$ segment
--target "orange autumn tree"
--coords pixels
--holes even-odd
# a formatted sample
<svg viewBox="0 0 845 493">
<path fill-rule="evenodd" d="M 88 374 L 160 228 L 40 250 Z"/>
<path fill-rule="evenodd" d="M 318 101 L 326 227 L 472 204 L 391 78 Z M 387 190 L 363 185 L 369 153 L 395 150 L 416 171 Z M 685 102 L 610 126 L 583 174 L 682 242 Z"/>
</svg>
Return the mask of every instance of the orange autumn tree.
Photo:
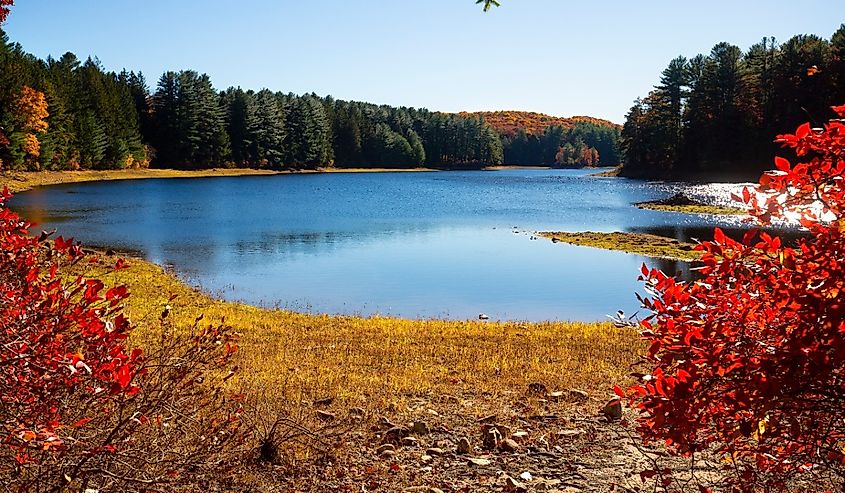
<svg viewBox="0 0 845 493">
<path fill-rule="evenodd" d="M 45 94 L 28 86 L 23 86 L 12 103 L 10 110 L 13 126 L 9 145 L 17 148 L 13 152 L 21 156 L 23 161 L 37 167 L 36 158 L 40 156 L 40 143 L 38 135 L 47 132 L 48 126 L 46 119 L 49 115 L 47 102 Z"/>
</svg>

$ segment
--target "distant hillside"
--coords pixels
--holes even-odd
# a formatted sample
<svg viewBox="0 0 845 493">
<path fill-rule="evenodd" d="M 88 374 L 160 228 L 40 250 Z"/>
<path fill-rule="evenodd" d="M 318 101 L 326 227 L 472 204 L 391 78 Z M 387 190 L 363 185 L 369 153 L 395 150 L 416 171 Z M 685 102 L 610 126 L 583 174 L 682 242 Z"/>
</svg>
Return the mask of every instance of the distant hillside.
<svg viewBox="0 0 845 493">
<path fill-rule="evenodd" d="M 542 135 L 549 126 L 558 126 L 568 130 L 578 123 L 585 123 L 617 129 L 621 129 L 621 126 L 607 120 L 586 116 L 558 117 L 540 113 L 520 111 L 497 111 L 493 112 L 463 112 L 459 115 L 474 117 L 483 117 L 487 123 L 501 134 L 510 137 L 514 136 L 520 128 L 530 135 Z"/>
<path fill-rule="evenodd" d="M 619 141 L 621 126 L 606 120 L 585 116 L 562 118 L 534 112 L 510 111 L 497 111 L 495 112 L 461 112 L 460 116 L 474 118 L 483 118 L 488 126 L 495 130 L 501 137 L 505 164 L 514 165 L 570 167 L 616 166 L 621 162 Z"/>
</svg>

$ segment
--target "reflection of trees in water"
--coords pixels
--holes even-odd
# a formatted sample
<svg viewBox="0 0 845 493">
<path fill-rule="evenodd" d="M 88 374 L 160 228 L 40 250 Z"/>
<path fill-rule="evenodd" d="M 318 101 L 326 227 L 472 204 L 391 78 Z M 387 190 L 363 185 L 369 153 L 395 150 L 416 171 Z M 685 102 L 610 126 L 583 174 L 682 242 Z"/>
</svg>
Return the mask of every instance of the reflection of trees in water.
<svg viewBox="0 0 845 493">
<path fill-rule="evenodd" d="M 654 258 L 656 259 L 650 259 L 647 263 L 650 267 L 657 268 L 666 274 L 687 281 L 693 280 L 698 275 L 693 269 L 695 266 L 700 264 L 696 262 L 688 262 L 677 260 Z"/>
<path fill-rule="evenodd" d="M 672 238 L 681 242 L 712 241 L 713 237 L 713 227 L 678 225 L 639 227 L 629 228 L 628 232 L 649 234 Z M 672 275 L 686 281 L 693 280 L 701 276 L 693 269 L 701 263 L 664 259 L 650 259 L 647 263 L 651 266 L 659 269 L 668 275 Z M 808 233 L 795 229 L 763 228 L 760 230 L 774 236 L 780 236 L 786 245 L 794 244 L 800 237 L 806 237 Z M 722 227 L 723 232 L 728 236 L 740 242 L 743 236 L 750 228 L 742 228 L 738 227 L 728 228 Z"/>
<path fill-rule="evenodd" d="M 712 241 L 714 228 L 706 226 L 672 225 L 665 225 L 661 226 L 649 226 L 628 228 L 627 232 L 651 234 L 675 239 L 682 242 L 708 241 Z M 796 229 L 772 228 L 762 228 L 760 230 L 774 236 L 779 236 L 784 240 L 786 244 L 794 243 L 798 238 L 807 236 L 807 233 Z M 728 236 L 740 242 L 745 233 L 752 228 L 732 227 L 721 227 L 722 231 Z"/>
</svg>

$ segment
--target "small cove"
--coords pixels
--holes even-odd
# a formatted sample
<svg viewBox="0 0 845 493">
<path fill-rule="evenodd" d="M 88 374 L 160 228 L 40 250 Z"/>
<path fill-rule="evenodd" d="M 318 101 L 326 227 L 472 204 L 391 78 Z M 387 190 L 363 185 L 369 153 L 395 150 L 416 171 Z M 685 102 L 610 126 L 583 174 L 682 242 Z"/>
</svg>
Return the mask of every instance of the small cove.
<svg viewBox="0 0 845 493">
<path fill-rule="evenodd" d="M 492 171 L 416 173 L 356 173 L 143 180 L 62 185 L 37 189 L 17 195 L 10 205 L 44 229 L 56 228 L 63 236 L 73 236 L 88 245 L 137 252 L 148 260 L 172 267 L 180 277 L 217 296 L 252 304 L 319 313 L 398 316 L 409 318 L 475 318 L 482 312 L 494 319 L 523 320 L 599 320 L 619 310 L 636 312 L 637 273 L 642 262 L 674 272 L 688 270 L 685 263 L 654 260 L 628 254 L 560 244 L 533 238 L 536 231 L 613 231 L 658 232 L 681 239 L 704 238 L 713 227 L 738 228 L 738 219 L 642 210 L 631 204 L 668 197 L 685 185 L 589 176 L 595 170 L 507 169 Z M 699 185 L 685 189 L 700 194 L 730 195 L 727 187 Z"/>
</svg>

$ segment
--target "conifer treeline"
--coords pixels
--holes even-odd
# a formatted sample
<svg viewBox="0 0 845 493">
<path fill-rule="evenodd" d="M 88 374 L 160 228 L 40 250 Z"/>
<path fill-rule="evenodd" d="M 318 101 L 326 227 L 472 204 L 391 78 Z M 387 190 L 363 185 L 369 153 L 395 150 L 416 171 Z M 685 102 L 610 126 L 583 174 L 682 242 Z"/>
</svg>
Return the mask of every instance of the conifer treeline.
<svg viewBox="0 0 845 493">
<path fill-rule="evenodd" d="M 638 99 L 628 114 L 622 133 L 624 158 L 623 175 L 656 178 L 756 178 L 762 170 L 771 168 L 772 159 L 780 147 L 773 142 L 773 136 L 786 132 L 807 121 L 818 127 L 832 117 L 830 106 L 845 103 L 845 24 L 828 40 L 812 35 L 797 35 L 780 45 L 773 38 L 765 38 L 743 53 L 739 47 L 726 43 L 718 43 L 707 56 L 699 55 L 690 59 L 678 57 L 663 71 L 660 83 L 645 99 Z"/>
<path fill-rule="evenodd" d="M 0 42 L 0 160 L 3 169 L 106 169 L 150 166 L 192 168 L 228 166 L 280 168 L 312 168 L 328 165 L 352 167 L 407 167 L 424 166 L 450 168 L 475 167 L 503 162 L 503 151 L 500 136 L 481 119 L 420 109 L 341 101 L 328 97 L 247 91 L 235 87 L 216 92 L 208 76 L 189 71 L 164 73 L 151 93 L 142 74 L 105 72 L 97 60 L 80 61 L 70 52 L 59 59 L 41 60 L 25 52 L 19 44 L 10 44 L 4 33 Z"/>
</svg>

